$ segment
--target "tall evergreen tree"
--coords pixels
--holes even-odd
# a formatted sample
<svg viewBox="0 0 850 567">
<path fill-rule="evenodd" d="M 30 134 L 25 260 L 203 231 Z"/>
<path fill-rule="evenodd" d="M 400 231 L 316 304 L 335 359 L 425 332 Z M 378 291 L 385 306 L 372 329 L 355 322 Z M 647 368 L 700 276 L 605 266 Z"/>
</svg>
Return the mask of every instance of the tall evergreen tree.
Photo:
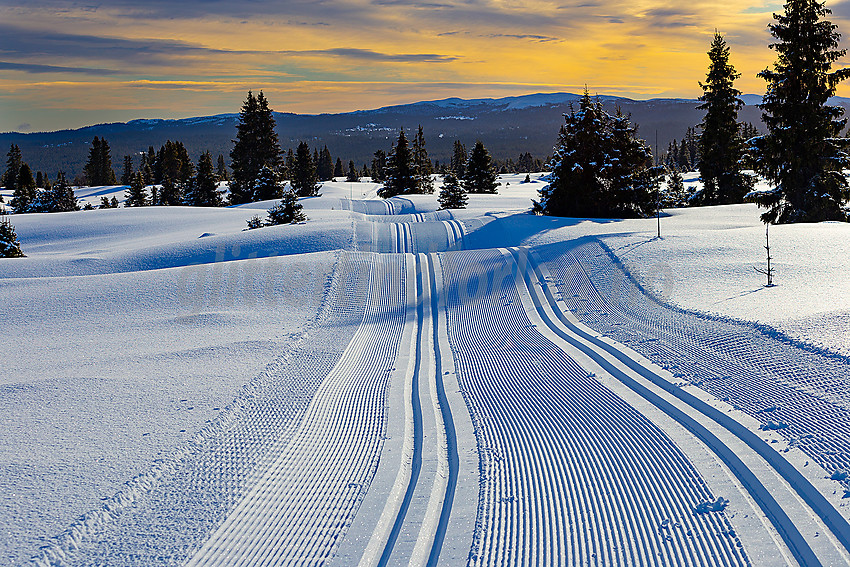
<svg viewBox="0 0 850 567">
<path fill-rule="evenodd" d="M 386 176 L 387 158 L 386 153 L 382 150 L 377 150 L 374 154 L 371 164 L 371 168 L 370 175 L 373 183 L 384 183 Z"/>
<path fill-rule="evenodd" d="M 317 155 L 316 167 L 318 176 L 320 181 L 329 181 L 333 180 L 334 174 L 334 164 L 331 155 L 326 145 Z"/>
<path fill-rule="evenodd" d="M 216 174 L 219 180 L 224 181 L 229 181 L 229 176 L 224 156 L 220 153 L 217 161 Z"/>
<path fill-rule="evenodd" d="M 250 90 L 242 108 L 237 125 L 237 137 L 230 154 L 232 178 L 230 182 L 230 200 L 232 204 L 246 203 L 255 200 L 253 193 L 254 184 L 263 166 L 268 166 L 275 171 L 280 163 L 281 150 L 275 128 L 275 120 L 262 90 L 256 97 Z"/>
<path fill-rule="evenodd" d="M 497 176 L 495 168 L 490 155 L 480 140 L 478 140 L 470 153 L 461 182 L 464 189 L 469 193 L 496 193 L 498 188 Z"/>
<path fill-rule="evenodd" d="M 765 69 L 759 74 L 768 84 L 761 106 L 768 133 L 753 140 L 757 171 L 775 185 L 775 190 L 757 193 L 756 202 L 768 210 L 760 216 L 765 223 L 814 222 L 828 220 L 848 220 L 843 205 L 850 194 L 847 180 L 842 171 L 850 168 L 850 160 L 845 152 L 846 142 L 837 139 L 846 123 L 841 107 L 827 105 L 829 97 L 835 94 L 837 85 L 850 76 L 850 67 L 831 71 L 832 64 L 846 53 L 838 48 L 840 36 L 835 25 L 824 18 L 832 12 L 817 0 L 787 0 L 783 14 L 773 14 L 776 21 L 768 27 L 778 41 L 770 46 L 778 55 L 772 69 Z"/>
<path fill-rule="evenodd" d="M 291 185 L 297 196 L 318 196 L 320 187 L 316 171 L 316 167 L 311 155 L 309 146 L 304 142 L 300 142 L 295 153 L 291 175 Z"/>
<path fill-rule="evenodd" d="M 341 159 L 338 157 L 335 164 L 333 176 L 334 178 L 341 177 L 345 176 L 345 173 Z"/>
<path fill-rule="evenodd" d="M 57 180 L 48 190 L 46 188 L 48 207 L 46 212 L 67 212 L 80 210 L 76 196 L 73 189 L 67 180 L 64 171 L 60 170 L 57 175 Z"/>
<path fill-rule="evenodd" d="M 16 258 L 25 257 L 21 250 L 19 242 L 14 227 L 8 218 L 4 216 L 0 218 L 0 258 Z"/>
<path fill-rule="evenodd" d="M 417 192 L 429 194 L 434 192 L 434 188 L 432 176 L 433 170 L 433 166 L 428 156 L 422 125 L 419 125 L 416 137 L 413 142 L 413 160 L 414 174 L 416 178 Z"/>
<path fill-rule="evenodd" d="M 198 161 L 197 172 L 192 180 L 189 193 L 185 196 L 186 204 L 193 206 L 215 207 L 223 205 L 221 194 L 218 188 L 218 183 L 219 179 L 214 169 L 212 157 L 209 151 L 206 151 L 201 154 Z"/>
<path fill-rule="evenodd" d="M 123 170 L 121 180 L 121 185 L 129 185 L 131 182 L 133 174 L 133 160 L 131 155 L 125 155 L 123 162 Z"/>
<path fill-rule="evenodd" d="M 439 209 L 462 209 L 467 207 L 468 197 L 460 185 L 459 181 L 453 172 L 449 169 L 443 177 L 443 186 L 438 196 Z"/>
<path fill-rule="evenodd" d="M 183 204 L 183 193 L 181 189 L 181 184 L 170 177 L 167 174 L 163 179 L 159 192 L 157 205 L 175 206 Z"/>
<path fill-rule="evenodd" d="M 346 182 L 360 182 L 360 177 L 357 170 L 353 160 L 350 160 L 349 165 L 348 172 L 346 178 Z"/>
<path fill-rule="evenodd" d="M 138 172 L 132 176 L 129 188 L 125 193 L 125 207 L 142 207 L 150 204 L 147 191 L 146 191 L 142 173 Z"/>
<path fill-rule="evenodd" d="M 84 168 L 85 175 L 90 186 L 97 186 L 116 185 L 116 179 L 112 164 L 111 151 L 108 142 L 105 138 L 101 138 L 95 136 L 90 147 L 88 160 Z"/>
<path fill-rule="evenodd" d="M 704 187 L 700 202 L 707 205 L 741 203 L 754 186 L 752 177 L 742 172 L 741 160 L 743 152 L 743 142 L 738 121 L 738 111 L 744 104 L 740 98 L 741 92 L 734 87 L 734 81 L 741 76 L 729 62 L 730 50 L 722 36 L 716 32 L 708 54 L 710 61 L 706 82 L 699 85 L 705 93 L 699 99 L 703 103 L 696 108 L 706 111 L 701 125 L 702 133 L 699 139 L 699 152 L 701 156 L 699 168 Z"/>
<path fill-rule="evenodd" d="M 14 192 L 19 172 L 23 162 L 20 148 L 15 144 L 11 144 L 9 151 L 7 154 L 7 163 L 6 168 L 2 177 L 2 186 L 8 190 Z"/>
<path fill-rule="evenodd" d="M 23 162 L 18 171 L 18 175 L 14 185 L 15 189 L 10 204 L 16 214 L 32 212 L 33 207 L 37 196 L 35 180 L 32 175 L 31 169 L 27 163 Z"/>
<path fill-rule="evenodd" d="M 38 188 L 46 188 L 45 185 L 45 178 L 42 172 L 41 171 L 37 171 L 35 180 L 37 189 Z"/>
<path fill-rule="evenodd" d="M 393 147 L 387 159 L 386 178 L 383 185 L 377 192 L 378 196 L 385 198 L 416 191 L 417 182 L 413 166 L 413 156 L 410 146 L 402 128 L 397 142 Z"/>
<path fill-rule="evenodd" d="M 652 157 L 646 143 L 636 138 L 636 129 L 622 113 L 612 116 L 605 112 L 600 101 L 591 99 L 586 90 L 576 111 L 573 107 L 570 113 L 565 115 L 565 123 L 559 134 L 559 140 L 551 166 L 553 170 L 549 184 L 539 191 L 540 201 L 534 203 L 534 211 L 550 215 L 580 217 L 645 216 L 655 210 L 656 202 L 654 191 L 655 169 L 650 167 Z"/>
<path fill-rule="evenodd" d="M 465 176 L 465 169 L 468 158 L 466 148 L 459 140 L 455 140 L 453 144 L 453 151 L 449 167 L 460 180 Z"/>
</svg>

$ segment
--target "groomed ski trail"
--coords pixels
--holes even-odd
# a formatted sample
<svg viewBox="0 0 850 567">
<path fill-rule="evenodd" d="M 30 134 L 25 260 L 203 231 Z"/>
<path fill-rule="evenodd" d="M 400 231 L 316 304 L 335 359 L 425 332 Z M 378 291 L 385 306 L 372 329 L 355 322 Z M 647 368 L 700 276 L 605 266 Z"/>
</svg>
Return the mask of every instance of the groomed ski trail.
<svg viewBox="0 0 850 567">
<path fill-rule="evenodd" d="M 340 360 L 318 389 L 290 442 L 257 471 L 246 494 L 186 565 L 191 566 L 284 565 L 319 565 L 330 557 L 353 517 L 377 466 L 384 433 L 386 389 L 396 360 L 396 354 L 404 322 L 405 297 L 402 258 L 373 257 L 366 316 Z"/>
<path fill-rule="evenodd" d="M 605 387 L 558 347 L 539 333 L 522 304 L 512 270 L 510 253 L 493 250 L 441 254 L 445 280 L 449 339 L 478 440 L 481 472 L 478 519 L 468 565 L 750 565 L 724 513 L 693 514 L 698 504 L 716 500 L 687 458 L 654 424 Z"/>
<path fill-rule="evenodd" d="M 849 546 L 845 548 L 850 528 L 835 508 L 791 465 L 776 451 L 756 435 L 722 412 L 678 387 L 658 374 L 660 370 L 630 354 L 622 347 L 610 341 L 603 340 L 561 311 L 546 284 L 547 278 L 539 264 L 529 261 L 526 249 L 511 249 L 521 277 L 541 318 L 553 332 L 589 356 L 613 376 L 680 423 L 709 447 L 734 473 L 777 530 L 800 565 L 809 566 L 850 563 Z M 697 419 L 700 414 L 712 420 L 723 428 L 712 428 Z M 750 450 L 730 449 L 734 444 L 734 435 Z M 756 475 L 753 471 L 772 467 L 774 475 Z M 663 396 L 662 391 L 685 403 L 678 406 Z M 799 505 L 798 498 L 806 502 L 808 508 Z"/>
</svg>

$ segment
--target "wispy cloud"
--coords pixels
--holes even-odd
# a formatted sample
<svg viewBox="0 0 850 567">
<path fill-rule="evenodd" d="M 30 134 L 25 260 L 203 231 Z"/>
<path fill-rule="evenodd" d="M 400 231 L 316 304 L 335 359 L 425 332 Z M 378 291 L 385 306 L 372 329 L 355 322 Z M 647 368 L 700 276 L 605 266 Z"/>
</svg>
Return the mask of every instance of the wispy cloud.
<svg viewBox="0 0 850 567">
<path fill-rule="evenodd" d="M 29 64 L 0 61 L 0 70 L 6 70 L 19 71 L 29 73 L 76 73 L 105 76 L 119 74 L 118 71 L 110 69 L 102 69 L 82 67 L 68 67 L 51 65 Z"/>
</svg>

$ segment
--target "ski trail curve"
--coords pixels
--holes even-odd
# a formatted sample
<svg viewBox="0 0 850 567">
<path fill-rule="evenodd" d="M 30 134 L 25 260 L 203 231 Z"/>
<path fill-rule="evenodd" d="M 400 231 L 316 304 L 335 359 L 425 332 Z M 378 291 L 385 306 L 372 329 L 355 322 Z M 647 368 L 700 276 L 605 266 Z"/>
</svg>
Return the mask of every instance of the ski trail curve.
<svg viewBox="0 0 850 567">
<path fill-rule="evenodd" d="M 463 393 L 475 427 L 480 459 L 479 507 L 468 565 L 707 565 L 714 566 L 747 565 L 751 563 L 723 513 L 693 514 L 696 505 L 716 499 L 692 464 L 658 427 L 607 388 L 535 327 L 521 297 L 509 253 L 495 249 L 441 254 L 445 286 L 448 336 Z"/>
<path fill-rule="evenodd" d="M 710 448 L 739 479 L 780 534 L 800 565 L 809 566 L 833 564 L 837 561 L 850 563 L 850 526 L 833 506 L 784 458 L 757 435 L 717 409 L 676 386 L 616 346 L 583 329 L 562 311 L 548 287 L 539 261 L 530 260 L 527 249 L 515 248 L 510 250 L 516 262 L 520 276 L 532 298 L 539 316 L 554 333 L 589 356 L 609 373 L 681 424 Z M 676 406 L 639 381 L 636 377 L 645 378 L 654 386 L 686 404 L 690 408 L 708 417 L 740 440 L 777 472 L 810 509 L 801 511 L 793 506 L 793 498 L 785 498 L 782 504 L 773 496 L 785 488 L 769 478 L 764 482 L 750 470 L 752 459 L 746 465 L 740 456 L 728 448 L 729 441 L 719 437 L 681 408 Z M 803 536 L 796 523 L 808 524 L 809 514 L 818 517 L 821 530 L 831 532 L 834 538 L 833 545 L 816 543 L 811 535 Z"/>
<path fill-rule="evenodd" d="M 373 257 L 366 315 L 340 360 L 320 386 L 290 441 L 255 473 L 245 495 L 186 565 L 193 566 L 286 565 L 320 564 L 330 557 L 351 521 L 376 469 L 383 440 L 385 393 L 395 361 L 404 321 L 404 289 L 397 283 L 403 280 L 404 264 L 400 257 Z"/>
</svg>

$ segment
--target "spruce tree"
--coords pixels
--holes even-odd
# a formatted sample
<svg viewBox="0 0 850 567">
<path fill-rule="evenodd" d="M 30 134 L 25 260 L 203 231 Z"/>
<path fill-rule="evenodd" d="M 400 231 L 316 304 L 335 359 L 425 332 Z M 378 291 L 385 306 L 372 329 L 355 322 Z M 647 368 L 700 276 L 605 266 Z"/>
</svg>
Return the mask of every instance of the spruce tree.
<svg viewBox="0 0 850 567">
<path fill-rule="evenodd" d="M 386 153 L 382 150 L 377 150 L 374 154 L 371 164 L 370 178 L 371 177 L 373 183 L 384 183 L 386 176 L 387 158 Z"/>
<path fill-rule="evenodd" d="M 19 168 L 17 178 L 14 184 L 14 190 L 10 205 L 16 214 L 35 212 L 33 209 L 37 195 L 35 182 L 29 165 L 24 162 Z"/>
<path fill-rule="evenodd" d="M 453 172 L 449 169 L 443 177 L 443 186 L 438 197 L 439 209 L 461 209 L 466 208 L 468 200 L 467 196 Z"/>
<path fill-rule="evenodd" d="M 201 155 L 198 161 L 197 172 L 191 182 L 191 188 L 189 192 L 186 196 L 186 204 L 193 206 L 215 207 L 223 205 L 221 194 L 218 188 L 218 183 L 219 179 L 214 169 L 211 155 L 209 151 L 205 151 Z"/>
<path fill-rule="evenodd" d="M 682 207 L 687 205 L 687 197 L 683 178 L 679 170 L 676 168 L 667 176 L 666 190 L 663 196 L 661 205 L 664 207 L 669 207 L 673 208 Z"/>
<path fill-rule="evenodd" d="M 125 154 L 123 164 L 123 170 L 121 180 L 121 185 L 128 185 L 131 183 L 133 175 L 133 163 L 132 156 Z"/>
<path fill-rule="evenodd" d="M 275 120 L 262 91 L 255 97 L 250 90 L 240 113 L 237 129 L 237 137 L 230 154 L 232 178 L 229 185 L 231 204 L 239 204 L 254 201 L 253 188 L 258 175 L 263 166 L 268 166 L 274 170 L 279 167 L 281 150 L 275 128 Z"/>
<path fill-rule="evenodd" d="M 393 147 L 387 159 L 386 178 L 383 185 L 377 192 L 378 196 L 385 198 L 416 191 L 417 182 L 413 167 L 413 155 L 407 139 L 402 128 L 397 142 Z"/>
<path fill-rule="evenodd" d="M 172 178 L 166 175 L 162 182 L 158 197 L 158 205 L 174 206 L 183 204 L 183 195 L 180 184 L 172 179 Z"/>
<path fill-rule="evenodd" d="M 103 154 L 101 150 L 101 141 L 99 137 L 95 136 L 90 145 L 88 159 L 84 167 L 84 173 L 89 186 L 100 186 L 105 184 L 102 181 L 103 164 L 102 162 Z"/>
<path fill-rule="evenodd" d="M 143 176 L 139 171 L 131 178 L 131 182 L 129 188 L 125 193 L 125 207 L 141 207 L 149 205 L 148 195 L 144 183 Z"/>
<path fill-rule="evenodd" d="M 360 182 L 360 177 L 357 170 L 353 160 L 350 160 L 349 165 L 348 172 L 346 178 L 346 182 Z"/>
<path fill-rule="evenodd" d="M 496 193 L 498 188 L 497 176 L 495 168 L 490 155 L 480 140 L 478 140 L 469 156 L 461 182 L 464 189 L 469 193 Z"/>
<path fill-rule="evenodd" d="M 320 181 L 329 181 L 333 180 L 334 174 L 334 166 L 331 154 L 325 145 L 322 150 L 317 155 L 316 168 L 318 177 Z"/>
<path fill-rule="evenodd" d="M 276 199 L 280 199 L 283 193 L 281 185 L 275 172 L 268 166 L 264 166 L 260 171 L 254 185 L 254 195 L 256 200 L 261 201 Z"/>
<path fill-rule="evenodd" d="M 19 172 L 23 162 L 20 148 L 15 144 L 11 144 L 9 151 L 7 154 L 7 163 L 6 168 L 2 177 L 2 186 L 9 191 L 14 192 Z"/>
<path fill-rule="evenodd" d="M 267 211 L 267 220 L 266 225 L 271 226 L 283 224 L 290 224 L 302 222 L 308 220 L 303 211 L 302 205 L 298 202 L 298 198 L 294 191 L 290 189 L 284 192 L 282 198 L 281 202 Z"/>
<path fill-rule="evenodd" d="M 67 181 L 64 171 L 58 171 L 57 180 L 50 188 L 45 190 L 46 196 L 46 203 L 45 212 L 67 212 L 80 210 L 75 194 L 73 189 Z"/>
<path fill-rule="evenodd" d="M 41 171 L 37 171 L 35 180 L 37 189 L 38 188 L 46 188 L 45 185 L 45 178 L 42 172 Z"/>
<path fill-rule="evenodd" d="M 14 227 L 8 218 L 4 216 L 0 218 L 0 258 L 18 258 L 25 257 L 21 250 L 19 242 Z"/>
<path fill-rule="evenodd" d="M 850 76 L 850 67 L 831 71 L 832 64 L 845 55 L 845 50 L 838 49 L 840 35 L 836 26 L 824 18 L 832 12 L 823 3 L 813 0 L 787 0 L 783 14 L 773 14 L 776 21 L 768 27 L 777 42 L 769 46 L 778 53 L 772 69 L 765 69 L 758 75 L 768 83 L 761 107 L 768 134 L 754 139 L 753 150 L 756 161 L 757 172 L 775 185 L 775 190 L 758 193 L 755 197 L 756 202 L 768 210 L 760 216 L 765 223 L 815 222 L 829 220 L 848 220 L 842 205 L 850 194 L 847 181 L 842 171 L 850 168 L 850 160 L 845 152 L 846 142 L 837 139 L 846 123 L 841 107 L 827 105 L 829 97 L 835 94 L 837 85 Z"/>
<path fill-rule="evenodd" d="M 453 144 L 453 153 L 451 158 L 449 167 L 460 180 L 465 176 L 465 169 L 468 158 L 466 148 L 459 140 L 455 140 Z"/>
<path fill-rule="evenodd" d="M 577 108 L 565 115 L 565 123 L 560 130 L 558 143 L 551 166 L 553 170 L 549 184 L 539 191 L 540 201 L 534 204 L 535 212 L 551 215 L 579 217 L 646 216 L 655 210 L 656 170 L 651 167 L 651 155 L 645 143 L 636 137 L 636 129 L 630 122 L 628 117 L 619 112 L 614 117 L 604 111 L 600 101 L 591 99 L 586 90 Z"/>
<path fill-rule="evenodd" d="M 744 104 L 740 98 L 741 92 L 734 87 L 734 81 L 741 76 L 729 62 L 729 48 L 721 35 L 716 32 L 709 51 L 710 64 L 705 83 L 699 82 L 704 94 L 698 99 L 704 103 L 696 108 L 706 111 L 701 125 L 702 133 L 699 139 L 700 164 L 699 168 L 704 187 L 701 197 L 702 204 L 710 205 L 740 203 L 753 188 L 753 178 L 741 171 L 741 160 L 743 152 L 743 142 L 738 121 L 738 111 Z"/>
<path fill-rule="evenodd" d="M 219 180 L 224 181 L 229 181 L 229 176 L 224 156 L 221 154 L 219 154 L 217 162 L 216 174 Z"/>
<path fill-rule="evenodd" d="M 342 177 L 346 175 L 343 169 L 343 165 L 341 160 L 342 159 L 338 157 L 335 164 L 334 169 L 333 177 L 335 178 Z"/>
<path fill-rule="evenodd" d="M 414 138 L 413 149 L 413 160 L 414 174 L 416 178 L 416 192 L 428 194 L 435 192 L 432 177 L 433 167 L 427 153 L 422 125 L 419 125 L 416 137 Z"/>
<path fill-rule="evenodd" d="M 312 159 L 309 146 L 304 142 L 300 142 L 295 153 L 292 170 L 290 174 L 291 178 L 291 186 L 297 196 L 303 197 L 308 196 L 318 196 L 320 187 L 316 170 L 315 164 Z"/>
</svg>

